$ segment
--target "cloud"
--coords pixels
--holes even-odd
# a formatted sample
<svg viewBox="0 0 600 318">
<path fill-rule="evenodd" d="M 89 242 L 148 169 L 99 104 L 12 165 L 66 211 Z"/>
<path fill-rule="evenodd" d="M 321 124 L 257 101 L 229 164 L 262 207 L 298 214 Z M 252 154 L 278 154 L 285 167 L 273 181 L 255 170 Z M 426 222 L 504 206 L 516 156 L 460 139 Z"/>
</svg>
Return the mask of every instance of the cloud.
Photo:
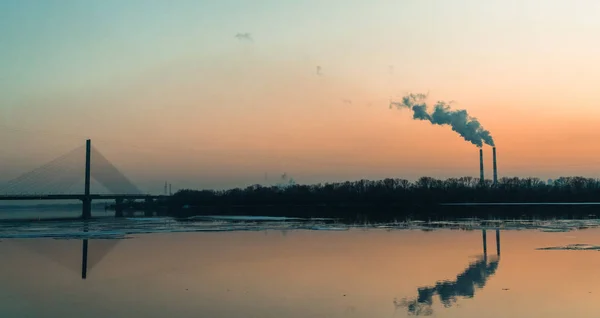
<svg viewBox="0 0 600 318">
<path fill-rule="evenodd" d="M 237 33 L 234 37 L 241 41 L 248 41 L 253 42 L 253 39 L 251 34 L 249 33 Z"/>
</svg>

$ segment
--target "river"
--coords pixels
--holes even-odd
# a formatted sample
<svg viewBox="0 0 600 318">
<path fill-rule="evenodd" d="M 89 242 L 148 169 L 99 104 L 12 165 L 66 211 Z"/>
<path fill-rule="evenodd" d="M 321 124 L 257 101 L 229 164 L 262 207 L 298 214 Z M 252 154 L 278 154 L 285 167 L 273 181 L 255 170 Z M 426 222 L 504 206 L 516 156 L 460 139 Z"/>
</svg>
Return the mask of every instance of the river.
<svg viewBox="0 0 600 318">
<path fill-rule="evenodd" d="M 600 312 L 597 296 L 600 292 L 600 246 L 600 229 L 598 220 L 580 220 L 533 222 L 489 222 L 469 221 L 428 224 L 421 222 L 381 225 L 345 225 L 317 220 L 255 218 L 223 219 L 198 219 L 182 223 L 166 218 L 133 218 L 118 220 L 107 218 L 90 222 L 70 221 L 23 223 L 0 223 L 0 317 L 335 317 L 406 317 L 410 315 L 441 317 L 597 317 Z M 82 279 L 83 238 L 88 243 L 86 278 Z"/>
</svg>

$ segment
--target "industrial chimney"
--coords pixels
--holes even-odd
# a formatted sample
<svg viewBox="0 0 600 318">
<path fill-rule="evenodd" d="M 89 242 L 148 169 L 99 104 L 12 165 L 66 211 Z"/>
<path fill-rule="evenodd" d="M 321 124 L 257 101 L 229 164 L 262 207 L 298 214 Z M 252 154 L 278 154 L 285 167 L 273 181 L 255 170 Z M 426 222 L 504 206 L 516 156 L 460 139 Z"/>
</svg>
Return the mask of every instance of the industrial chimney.
<svg viewBox="0 0 600 318">
<path fill-rule="evenodd" d="M 493 147 L 493 183 L 496 184 L 497 184 L 497 171 L 496 154 L 496 147 Z"/>
<path fill-rule="evenodd" d="M 483 183 L 484 183 L 484 170 L 483 155 L 483 151 L 480 147 L 479 151 L 480 157 L 480 182 Z"/>
</svg>

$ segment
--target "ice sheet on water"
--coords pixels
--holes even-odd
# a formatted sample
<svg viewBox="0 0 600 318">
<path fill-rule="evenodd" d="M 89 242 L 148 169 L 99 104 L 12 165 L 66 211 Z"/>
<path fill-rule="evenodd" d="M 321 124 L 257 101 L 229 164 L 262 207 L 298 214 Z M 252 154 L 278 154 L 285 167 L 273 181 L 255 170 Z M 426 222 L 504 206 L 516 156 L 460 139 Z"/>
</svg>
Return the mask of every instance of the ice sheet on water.
<svg viewBox="0 0 600 318">
<path fill-rule="evenodd" d="M 152 217 L 129 217 L 131 218 L 126 218 L 127 220 L 134 221 L 138 221 L 142 222 L 145 221 L 149 221 L 153 222 L 158 220 L 161 219 L 166 219 L 168 218 Z"/>
<path fill-rule="evenodd" d="M 196 216 L 188 218 L 192 220 L 196 219 L 197 220 L 215 220 L 248 221 L 300 221 L 313 220 L 317 221 L 332 220 L 332 219 L 325 218 L 311 219 L 295 217 L 285 217 L 263 216 L 227 216 L 209 215 L 207 216 Z"/>
<path fill-rule="evenodd" d="M 337 227 L 319 226 L 309 226 L 311 227 L 301 228 L 302 229 L 312 230 L 319 231 L 346 231 L 350 230 L 350 227 Z"/>
<path fill-rule="evenodd" d="M 132 238 L 121 233 L 21 233 L 23 234 L 16 233 L 11 234 L 3 235 L 3 238 L 8 239 L 16 239 L 39 238 L 51 238 L 61 240 L 69 240 L 74 239 L 78 240 L 85 239 L 125 239 Z"/>
<path fill-rule="evenodd" d="M 574 229 L 568 228 L 541 228 L 540 231 L 545 232 L 569 232 L 573 230 Z"/>
<path fill-rule="evenodd" d="M 537 248 L 537 250 L 589 250 L 600 251 L 600 246 L 596 245 L 588 244 L 570 244 L 565 246 L 547 247 L 541 248 Z"/>
<path fill-rule="evenodd" d="M 537 230 L 545 232 L 565 232 L 583 229 L 600 227 L 600 220 L 596 219 L 576 220 L 494 220 L 472 219 L 437 221 L 422 221 L 408 220 L 404 222 L 345 224 L 326 218 L 314 219 L 283 217 L 236 216 L 205 216 L 178 220 L 167 217 L 151 218 L 147 217 L 114 219 L 98 219 L 85 222 L 81 221 L 41 221 L 19 222 L 0 222 L 0 239 L 25 238 L 86 239 L 119 239 L 128 238 L 134 235 L 156 233 L 203 232 L 247 231 L 290 230 L 333 231 L 345 231 L 354 229 L 371 230 L 412 230 L 431 231 L 440 229 L 461 230 L 501 229 L 506 230 Z"/>
</svg>

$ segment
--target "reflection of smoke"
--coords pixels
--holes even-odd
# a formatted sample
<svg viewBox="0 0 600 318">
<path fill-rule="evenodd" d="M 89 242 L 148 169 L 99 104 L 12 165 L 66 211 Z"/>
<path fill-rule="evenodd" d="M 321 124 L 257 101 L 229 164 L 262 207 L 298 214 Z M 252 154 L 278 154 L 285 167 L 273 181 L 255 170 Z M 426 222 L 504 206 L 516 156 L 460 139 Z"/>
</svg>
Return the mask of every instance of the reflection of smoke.
<svg viewBox="0 0 600 318">
<path fill-rule="evenodd" d="M 497 269 L 500 260 L 496 257 L 488 263 L 488 259 L 482 256 L 480 259 L 472 263 L 466 268 L 464 272 L 458 275 L 455 281 L 445 281 L 437 282 L 435 286 L 425 287 L 418 288 L 418 297 L 413 300 L 404 299 L 400 300 L 395 299 L 394 304 L 396 308 L 404 307 L 408 309 L 409 314 L 427 316 L 433 314 L 433 310 L 431 307 L 433 303 L 433 296 L 438 293 L 441 303 L 446 307 L 451 307 L 457 300 L 458 296 L 469 298 L 474 297 L 476 288 L 483 288 L 489 277 L 493 276 Z"/>
<path fill-rule="evenodd" d="M 246 41 L 253 41 L 253 39 L 250 33 L 238 33 L 234 36 L 239 40 Z"/>
</svg>

